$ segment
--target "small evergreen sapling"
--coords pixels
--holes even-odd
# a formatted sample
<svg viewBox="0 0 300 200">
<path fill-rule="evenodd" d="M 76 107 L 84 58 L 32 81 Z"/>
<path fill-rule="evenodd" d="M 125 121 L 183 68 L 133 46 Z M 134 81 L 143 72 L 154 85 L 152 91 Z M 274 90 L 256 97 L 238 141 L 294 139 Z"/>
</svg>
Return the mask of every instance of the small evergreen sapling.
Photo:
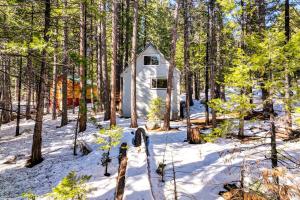
<svg viewBox="0 0 300 200">
<path fill-rule="evenodd" d="M 86 183 L 90 180 L 91 176 L 84 175 L 80 176 L 77 176 L 75 171 L 71 171 L 67 176 L 63 178 L 59 184 L 54 188 L 53 188 L 51 193 L 48 194 L 48 196 L 53 198 L 56 200 L 85 200 L 88 190 Z"/>
<path fill-rule="evenodd" d="M 37 195 L 31 192 L 27 192 L 29 193 L 22 193 L 22 198 L 29 200 L 35 200 L 39 197 Z"/>
<path fill-rule="evenodd" d="M 108 164 L 111 160 L 109 156 L 110 150 L 113 147 L 117 146 L 120 142 L 122 138 L 123 134 L 123 128 L 122 128 L 118 126 L 113 126 L 110 128 L 100 130 L 101 137 L 99 137 L 97 142 L 100 144 L 102 144 L 101 149 L 105 151 L 107 151 L 102 154 L 101 162 L 104 167 L 105 165 L 105 176 L 110 176 L 110 174 L 108 172 Z"/>
</svg>

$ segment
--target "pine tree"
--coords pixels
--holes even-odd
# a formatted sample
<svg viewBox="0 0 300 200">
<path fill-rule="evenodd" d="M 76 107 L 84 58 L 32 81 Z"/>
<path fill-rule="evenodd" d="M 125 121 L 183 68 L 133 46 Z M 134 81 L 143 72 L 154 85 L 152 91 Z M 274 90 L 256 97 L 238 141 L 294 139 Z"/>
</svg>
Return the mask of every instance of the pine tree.
<svg viewBox="0 0 300 200">
<path fill-rule="evenodd" d="M 137 117 L 136 98 L 136 60 L 137 56 L 136 54 L 137 44 L 138 24 L 138 0 L 134 0 L 134 6 L 133 11 L 134 9 L 133 26 L 132 44 L 131 63 L 131 107 L 131 127 L 134 128 L 138 127 L 137 121 Z"/>
<path fill-rule="evenodd" d="M 35 123 L 33 135 L 33 140 L 31 153 L 31 157 L 28 163 L 28 166 L 31 167 L 43 161 L 41 150 L 42 146 L 42 127 L 43 123 L 44 103 L 45 91 L 46 69 L 46 64 L 47 52 L 46 47 L 44 47 L 42 52 L 41 69 L 40 68 L 38 87 L 37 93 L 39 94 L 37 98 L 37 107 Z M 50 26 L 50 15 L 51 9 L 50 4 L 50 0 L 44 0 L 45 5 L 44 16 L 44 32 L 43 39 L 46 43 L 49 41 L 49 37 L 48 33 Z"/>
<path fill-rule="evenodd" d="M 186 99 L 185 103 L 186 109 L 187 131 L 187 139 L 189 142 L 190 138 L 191 127 L 190 118 L 190 94 L 189 96 L 190 89 L 189 84 L 190 86 L 190 54 L 189 49 L 190 43 L 189 39 L 190 29 L 190 18 L 189 20 L 190 4 L 191 2 L 188 0 L 183 0 L 183 4 L 184 22 L 184 59 L 185 79 L 185 85 Z"/>
<path fill-rule="evenodd" d="M 173 79 L 173 75 L 175 67 L 175 60 L 176 50 L 177 34 L 178 14 L 178 10 L 179 10 L 177 2 L 175 2 L 174 20 L 174 24 L 172 30 L 172 41 L 170 53 L 170 63 L 168 71 L 168 76 L 166 102 L 166 110 L 164 118 L 164 123 L 163 130 L 167 131 L 168 130 L 170 129 L 170 119 L 171 105 L 172 91 Z"/>
<path fill-rule="evenodd" d="M 118 18 L 117 20 L 118 5 L 119 1 L 117 0 L 113 0 L 112 9 L 112 15 L 113 13 L 112 22 L 112 55 L 111 74 L 111 95 L 110 103 L 111 101 L 110 121 L 110 126 L 115 126 L 116 124 L 116 87 L 117 89 L 116 82 L 117 60 L 117 42 L 118 36 L 117 32 Z"/>
<path fill-rule="evenodd" d="M 80 3 L 80 86 L 81 94 L 79 108 L 79 132 L 82 132 L 86 130 L 87 117 L 87 113 L 86 92 L 86 71 L 87 73 L 86 65 L 86 4 L 87 6 L 86 0 L 81 0 Z"/>
<path fill-rule="evenodd" d="M 68 72 L 68 29 L 67 10 L 67 4 L 68 4 L 67 0 L 64 0 L 63 3 L 63 11 L 64 15 L 63 18 L 63 60 L 62 79 L 62 111 L 61 126 L 64 126 L 68 124 L 68 108 L 67 104 L 68 92 L 68 84 L 67 80 Z"/>
<path fill-rule="evenodd" d="M 104 101 L 104 120 L 106 120 L 110 119 L 110 95 L 109 96 L 110 91 L 108 75 L 108 70 L 107 55 L 107 51 L 106 32 L 106 10 L 105 12 L 106 4 L 106 0 L 102 1 L 100 0 L 100 10 L 102 15 L 101 26 L 101 43 L 102 59 L 103 79 L 103 87 L 104 93 L 103 91 Z"/>
</svg>

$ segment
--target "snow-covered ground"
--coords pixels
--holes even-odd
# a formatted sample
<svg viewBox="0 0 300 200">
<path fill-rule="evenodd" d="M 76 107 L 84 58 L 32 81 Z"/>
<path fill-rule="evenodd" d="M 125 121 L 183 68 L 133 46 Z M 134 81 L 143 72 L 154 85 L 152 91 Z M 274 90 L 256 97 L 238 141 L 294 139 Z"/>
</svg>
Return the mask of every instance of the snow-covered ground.
<svg viewBox="0 0 300 200">
<path fill-rule="evenodd" d="M 176 186 L 178 199 L 195 199 L 204 200 L 223 199 L 217 194 L 222 190 L 225 183 L 238 182 L 240 180 L 241 166 L 245 166 L 245 183 L 250 184 L 257 180 L 262 181 L 262 173 L 264 169 L 271 167 L 270 154 L 270 141 L 268 136 L 257 140 L 245 142 L 235 139 L 219 139 L 215 142 L 196 145 L 192 145 L 185 142 L 186 136 L 186 125 L 182 122 L 172 122 L 171 126 L 179 128 L 166 132 L 147 132 L 149 139 L 149 155 L 148 160 L 145 151 L 145 145 L 135 148 L 132 144 L 132 129 L 128 128 L 130 124 L 130 119 L 118 118 L 118 125 L 124 127 L 124 136 L 122 140 L 128 144 L 128 159 L 124 197 L 127 200 L 149 200 L 174 199 Z M 96 137 L 99 133 L 99 129 L 92 122 L 88 123 L 87 130 L 79 135 L 79 140 L 85 140 L 93 150 L 90 154 L 73 156 L 73 145 L 75 121 L 77 115 L 69 114 L 70 123 L 66 126 L 59 129 L 60 117 L 56 120 L 51 120 L 51 115 L 45 115 L 43 126 L 43 146 L 42 150 L 44 159 L 42 163 L 32 168 L 23 167 L 30 154 L 34 121 L 30 120 L 21 120 L 21 129 L 22 135 L 14 138 L 15 122 L 3 125 L 0 130 L 0 199 L 20 199 L 20 195 L 24 192 L 32 192 L 42 196 L 47 193 L 58 184 L 60 180 L 73 170 L 82 175 L 93 175 L 88 184 L 90 191 L 88 195 L 88 199 L 107 200 L 114 199 L 118 166 L 118 147 L 112 149 L 110 154 L 113 159 L 109 166 L 110 177 L 104 177 L 104 168 L 101 164 L 102 151 L 96 141 Z M 299 163 L 300 159 L 300 141 L 284 142 L 278 139 L 278 151 Z M 246 125 L 247 133 L 266 136 L 269 123 L 265 121 L 255 122 L 248 121 Z M 282 161 L 281 165 L 288 163 L 290 168 L 287 174 L 294 179 L 285 182 L 295 185 L 300 185 L 299 166 L 281 156 Z M 191 109 L 191 118 L 197 118 L 204 116 L 204 109 L 201 103 L 195 100 L 195 104 Z M 162 177 L 155 172 L 160 162 L 166 164 L 164 182 L 160 181 Z M 17 156 L 17 164 L 1 164 L 12 156 Z M 95 117 L 103 126 L 107 126 L 110 122 L 102 122 L 102 116 Z M 143 126 L 146 121 L 140 120 L 138 125 Z"/>
</svg>

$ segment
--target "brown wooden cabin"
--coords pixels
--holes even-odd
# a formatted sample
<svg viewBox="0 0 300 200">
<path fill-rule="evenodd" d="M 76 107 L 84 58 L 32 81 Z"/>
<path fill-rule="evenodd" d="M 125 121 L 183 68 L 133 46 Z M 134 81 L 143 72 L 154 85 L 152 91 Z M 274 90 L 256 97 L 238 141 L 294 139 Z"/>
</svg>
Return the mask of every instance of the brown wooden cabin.
<svg viewBox="0 0 300 200">
<path fill-rule="evenodd" d="M 73 104 L 73 94 L 74 96 L 74 105 L 77 106 L 79 105 L 80 95 L 81 97 L 80 82 L 80 77 L 76 75 L 75 74 L 74 81 L 74 91 L 73 88 L 73 78 L 70 74 L 67 78 L 67 104 L 69 108 L 72 108 Z M 97 93 L 98 95 L 97 89 L 96 82 L 94 82 L 94 86 L 92 87 L 91 81 L 87 79 L 87 103 L 91 103 L 92 93 L 93 91 L 93 97 L 96 102 L 97 99 Z M 61 111 L 62 103 L 62 76 L 58 76 L 56 96 L 57 100 L 57 109 Z M 53 98 L 53 86 L 51 86 L 50 95 L 50 99 L 51 101 Z M 52 108 L 52 102 L 50 101 L 50 105 Z"/>
</svg>

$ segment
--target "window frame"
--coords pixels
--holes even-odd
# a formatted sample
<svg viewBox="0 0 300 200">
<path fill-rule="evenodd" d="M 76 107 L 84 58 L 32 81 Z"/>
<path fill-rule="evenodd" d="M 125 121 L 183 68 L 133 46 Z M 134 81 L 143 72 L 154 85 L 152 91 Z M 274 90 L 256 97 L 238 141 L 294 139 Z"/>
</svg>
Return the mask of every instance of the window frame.
<svg viewBox="0 0 300 200">
<path fill-rule="evenodd" d="M 157 80 L 158 79 L 166 80 L 167 85 L 168 83 L 168 78 L 164 76 L 161 76 L 157 77 L 151 77 L 150 82 L 150 88 L 153 90 L 167 90 L 167 86 L 166 84 L 166 88 L 161 88 L 153 87 L 152 81 L 155 79 Z M 172 88 L 173 90 L 173 87 Z"/>
<path fill-rule="evenodd" d="M 160 64 L 160 58 L 159 54 L 147 54 L 147 55 L 143 55 L 143 65 L 146 66 L 159 66 Z M 152 65 L 154 64 L 149 65 L 145 65 L 145 58 L 146 56 L 149 57 L 157 57 L 158 59 L 158 65 Z"/>
</svg>

